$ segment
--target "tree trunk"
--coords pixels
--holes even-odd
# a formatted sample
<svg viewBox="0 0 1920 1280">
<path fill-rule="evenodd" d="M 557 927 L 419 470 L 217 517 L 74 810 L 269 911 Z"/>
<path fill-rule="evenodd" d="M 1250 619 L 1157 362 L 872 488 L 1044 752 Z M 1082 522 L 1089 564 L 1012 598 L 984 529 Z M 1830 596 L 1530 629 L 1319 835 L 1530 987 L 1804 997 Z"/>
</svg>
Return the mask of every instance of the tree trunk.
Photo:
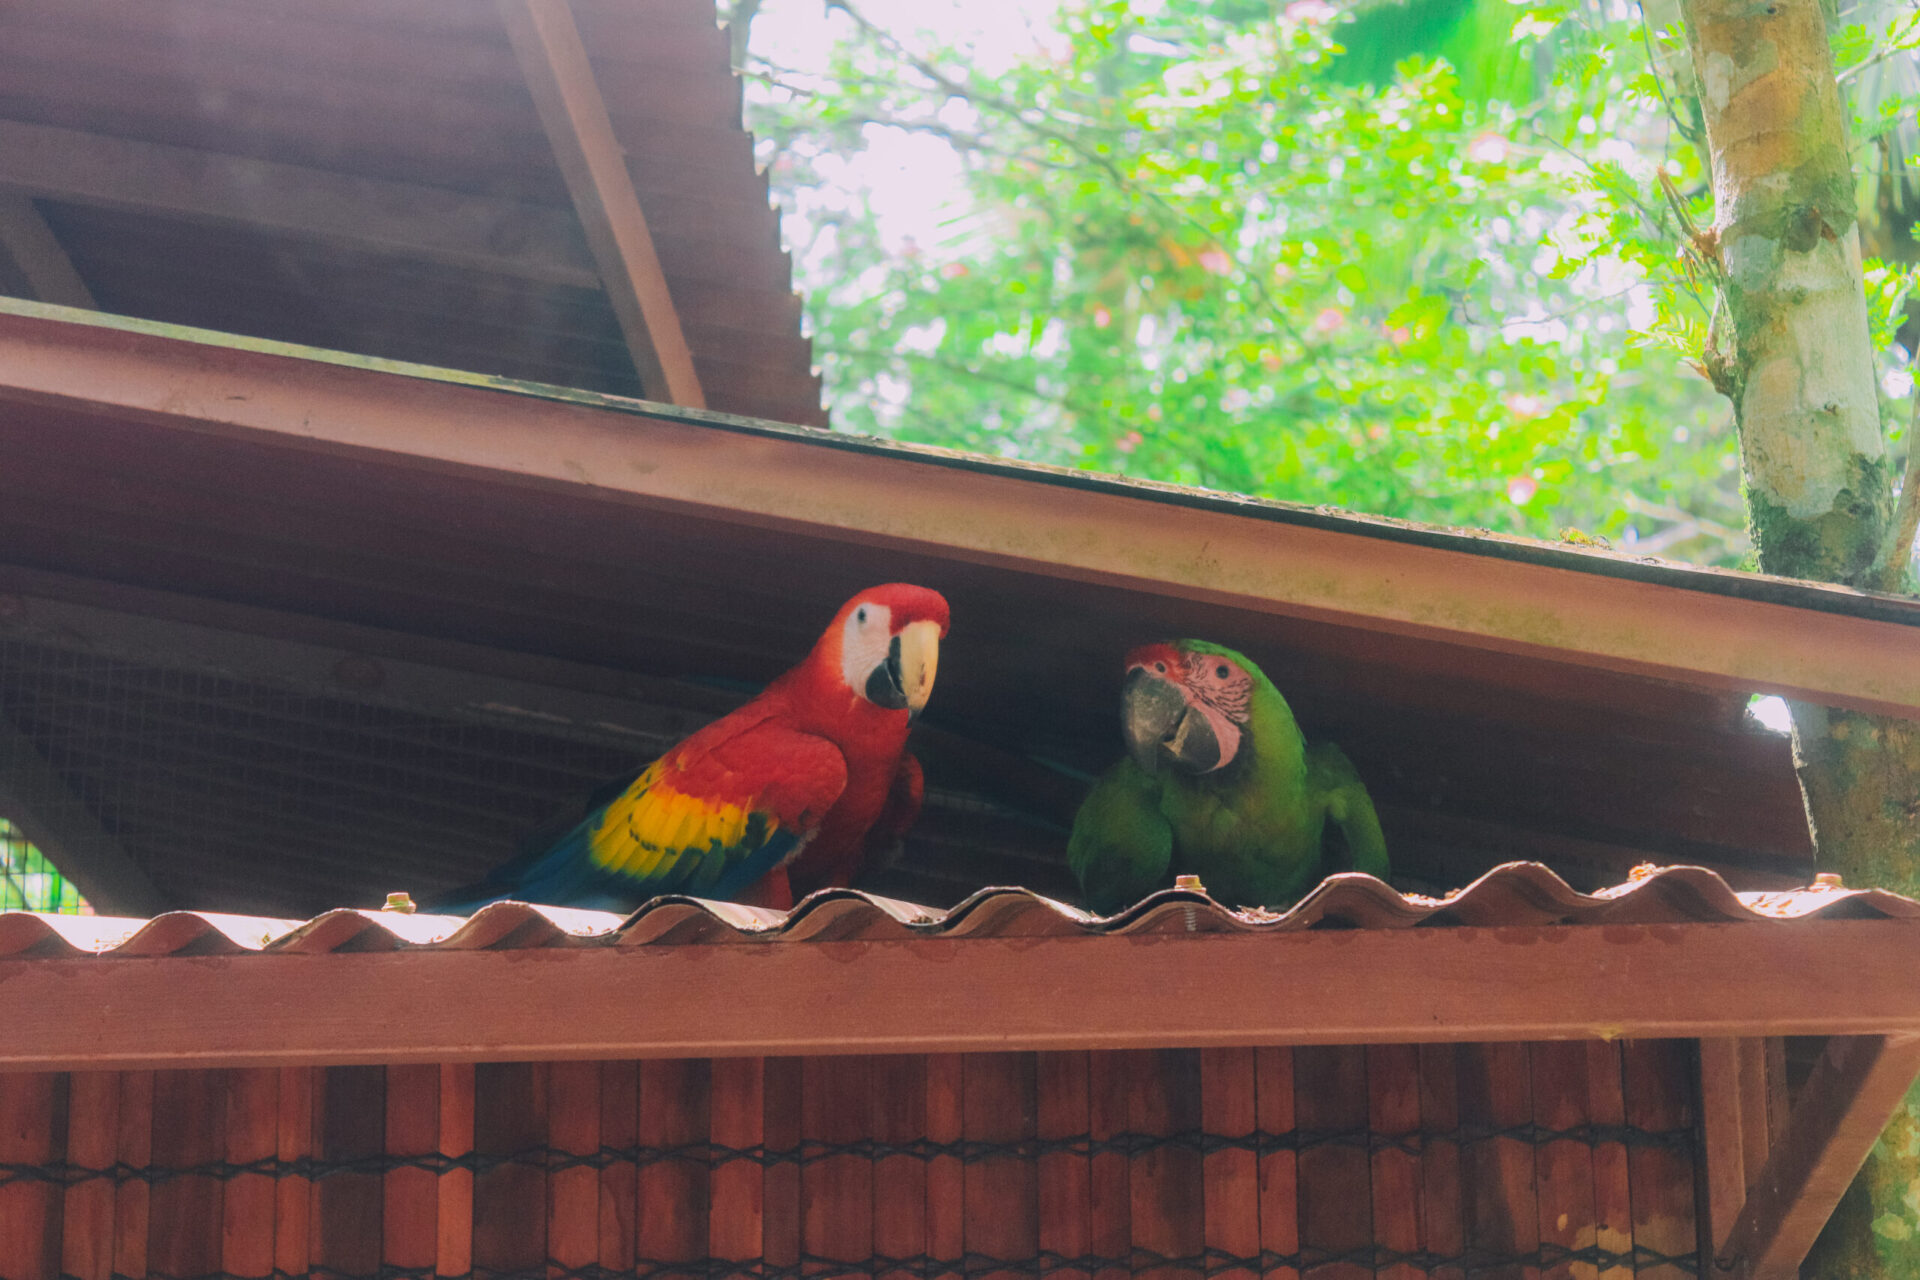
<svg viewBox="0 0 1920 1280">
<path fill-rule="evenodd" d="M 1833 582 L 1856 582 L 1873 564 L 1891 511 L 1892 491 L 1881 424 L 1860 263 L 1853 180 L 1822 10 L 1817 0 L 1692 0 L 1683 4 L 1701 97 L 1714 179 L 1722 300 L 1709 340 L 1708 362 L 1717 386 L 1735 403 L 1754 539 L 1766 571 Z"/>
<path fill-rule="evenodd" d="M 1715 227 L 1700 247 L 1719 266 L 1721 298 L 1709 336 L 1708 369 L 1735 407 L 1753 539 L 1765 572 L 1863 586 L 1886 585 L 1876 568 L 1887 552 L 1894 491 L 1881 427 L 1859 254 L 1859 238 L 1845 126 L 1820 0 L 1682 0 L 1706 128 L 1717 210 Z M 1820 863 L 1849 882 L 1920 894 L 1920 724 L 1807 705 L 1793 706 L 1796 764 Z M 1818 1247 L 1806 1274 L 1827 1280 L 1920 1276 L 1920 1092 L 1918 1087 L 1904 1103 Z"/>
</svg>

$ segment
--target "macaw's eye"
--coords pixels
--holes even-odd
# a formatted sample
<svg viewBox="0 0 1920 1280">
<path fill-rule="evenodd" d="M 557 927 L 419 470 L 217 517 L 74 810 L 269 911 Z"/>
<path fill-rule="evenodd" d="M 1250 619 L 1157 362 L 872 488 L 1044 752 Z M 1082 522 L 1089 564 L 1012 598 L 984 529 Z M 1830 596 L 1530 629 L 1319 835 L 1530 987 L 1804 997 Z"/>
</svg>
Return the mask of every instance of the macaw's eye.
<svg viewBox="0 0 1920 1280">
<path fill-rule="evenodd" d="M 1229 677 L 1229 666 L 1222 664 L 1217 667 L 1215 672 L 1216 678 L 1223 680 Z"/>
<path fill-rule="evenodd" d="M 865 624 L 867 620 L 867 611 L 865 607 L 861 607 L 856 614 L 856 621 L 860 624 Z"/>
<path fill-rule="evenodd" d="M 1155 672 L 1165 675 L 1166 669 L 1164 662 L 1155 662 Z"/>
</svg>

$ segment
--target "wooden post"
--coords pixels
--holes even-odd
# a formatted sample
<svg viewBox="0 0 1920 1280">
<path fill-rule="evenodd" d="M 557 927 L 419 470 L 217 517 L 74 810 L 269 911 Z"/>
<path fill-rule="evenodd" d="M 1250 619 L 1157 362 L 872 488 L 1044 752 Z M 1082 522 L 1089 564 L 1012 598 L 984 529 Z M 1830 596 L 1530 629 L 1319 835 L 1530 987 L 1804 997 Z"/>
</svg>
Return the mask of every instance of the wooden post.
<svg viewBox="0 0 1920 1280">
<path fill-rule="evenodd" d="M 316 1086 L 317 1069 L 290 1066 L 279 1070 L 276 1143 L 278 1160 L 286 1165 L 315 1155 Z M 275 1272 L 289 1276 L 307 1276 L 312 1258 L 312 1207 L 314 1195 L 308 1178 L 287 1176 L 275 1183 Z M 137 1271 L 122 1263 L 120 1270 L 125 1274 L 144 1275 L 144 1262 Z"/>
<path fill-rule="evenodd" d="M 152 1147 L 152 1164 L 163 1169 L 202 1167 L 219 1163 L 225 1154 L 226 1072 L 211 1069 L 157 1072 L 154 1089 Z M 154 1183 L 151 1195 L 150 1268 L 167 1276 L 200 1276 L 221 1271 L 222 1185 L 209 1175 L 173 1177 Z"/>
<path fill-rule="evenodd" d="M 1363 1143 L 1317 1140 L 1300 1151 L 1298 1160 L 1300 1245 L 1309 1257 L 1367 1250 L 1373 1241 L 1369 1157 Z M 1296 1123 L 1303 1133 L 1316 1136 L 1367 1131 L 1369 1105 L 1364 1046 L 1313 1046 L 1294 1050 Z M 1304 1268 L 1304 1280 L 1358 1280 L 1371 1276 L 1371 1268 L 1357 1261 L 1323 1261 Z"/>
<path fill-rule="evenodd" d="M 1741 1038 L 1706 1038 L 1699 1042 L 1699 1089 L 1708 1229 L 1703 1235 L 1702 1248 L 1708 1262 L 1724 1245 L 1747 1195 L 1748 1173 L 1745 1149 Z"/>
<path fill-rule="evenodd" d="M 1174 1140 L 1135 1154 L 1130 1168 L 1131 1195 L 1130 1216 L 1133 1248 L 1143 1257 L 1134 1274 L 1171 1280 L 1188 1273 L 1205 1248 L 1204 1165 L 1202 1153 L 1189 1144 L 1200 1134 L 1203 1111 L 1199 1050 L 1162 1049 L 1130 1052 L 1125 1057 L 1130 1075 L 1129 1132 L 1143 1137 Z M 1145 1255 L 1175 1260 L 1164 1266 L 1144 1265 Z"/>
<path fill-rule="evenodd" d="M 872 1252 L 878 1258 L 912 1259 L 926 1256 L 927 1161 L 908 1155 L 880 1157 L 873 1165 Z M 890 1055 L 872 1058 L 872 1136 L 883 1144 L 905 1146 L 926 1138 L 927 1066 L 924 1055 Z M 878 1270 L 883 1280 L 904 1280 L 922 1272 L 918 1267 Z"/>
<path fill-rule="evenodd" d="M 1369 1128 L 1375 1144 L 1371 1154 L 1373 1241 L 1377 1247 L 1397 1253 L 1418 1254 L 1422 1247 L 1421 1153 L 1394 1146 L 1392 1139 L 1416 1136 L 1421 1129 L 1419 1047 L 1411 1045 L 1369 1047 L 1366 1058 L 1366 1080 L 1369 1096 Z M 1378 1268 L 1378 1280 L 1422 1280 L 1427 1273 L 1408 1262 Z"/>
<path fill-rule="evenodd" d="M 475 1186 L 475 1174 L 469 1169 L 452 1169 L 440 1176 L 437 1188 L 437 1232 L 435 1273 L 440 1276 L 466 1276 L 472 1271 Z M 444 1064 L 439 1067 L 437 1151 L 440 1155 L 455 1159 L 471 1155 L 475 1149 L 476 1127 L 476 1069 L 470 1064 Z"/>
<path fill-rule="evenodd" d="M 1694 1169 L 1688 1152 L 1667 1146 L 1646 1144 L 1629 1147 L 1628 1160 L 1631 1177 L 1634 1244 L 1676 1258 L 1695 1253 L 1699 1240 Z M 1693 1045 L 1684 1039 L 1630 1040 L 1621 1046 L 1627 1124 L 1650 1133 L 1682 1134 L 1696 1126 L 1696 1114 L 1692 1101 Z M 1639 1267 L 1635 1275 L 1653 1280 L 1685 1280 L 1679 1263 Z"/>
<path fill-rule="evenodd" d="M 402 1167 L 386 1171 L 383 1181 L 383 1262 L 390 1267 L 430 1270 L 435 1261 L 438 1239 L 438 1178 L 430 1169 Z M 436 1150 L 439 1134 L 439 1068 L 431 1063 L 393 1066 L 386 1069 L 384 1146 L 391 1157 L 428 1156 Z"/>
<path fill-rule="evenodd" d="M 267 1277 L 274 1272 L 275 1179 L 268 1173 L 236 1174 L 225 1183 L 222 1192 L 222 1275 L 249 1280 Z M 246 1068 L 227 1072 L 225 1108 L 225 1159 L 232 1164 L 272 1163 L 278 1151 L 280 1070 L 272 1068 Z"/>
<path fill-rule="evenodd" d="M 77 1280 L 110 1280 L 113 1273 L 115 1184 L 111 1177 L 101 1176 L 71 1184 L 64 1194 L 61 1273 Z M 67 1160 L 81 1169 L 108 1170 L 117 1163 L 121 1078 L 114 1072 L 74 1072 L 70 1079 L 67 1138 Z"/>
<path fill-rule="evenodd" d="M 547 1252 L 550 1275 L 596 1266 L 600 1247 L 599 1220 L 600 1198 L 599 1171 L 588 1164 L 579 1167 L 550 1169 L 548 1176 L 549 1214 L 547 1228 Z M 556 1156 L 594 1157 L 601 1148 L 600 1064 L 592 1062 L 553 1063 L 549 1071 L 549 1146 Z"/>
<path fill-rule="evenodd" d="M 52 1280 L 58 1269 L 58 1200 L 54 1183 L 28 1177 L 0 1184 L 0 1278 L 7 1280 Z M 55 1146 L 54 1115 L 56 1077 L 48 1072 L 0 1076 L 0 1165 L 45 1166 L 51 1162 Z"/>
<path fill-rule="evenodd" d="M 1096 1150 L 1089 1162 L 1090 1194 L 1090 1236 L 1093 1254 L 1108 1264 L 1095 1273 L 1095 1280 L 1119 1280 L 1132 1274 L 1128 1262 L 1132 1247 L 1130 1158 L 1121 1150 Z M 1097 1148 L 1129 1132 L 1132 1060 L 1126 1052 L 1093 1051 L 1089 1055 L 1089 1126 L 1091 1138 Z"/>
<path fill-rule="evenodd" d="M 1539 1243 L 1534 1151 L 1517 1136 L 1486 1136 L 1467 1141 L 1463 1155 L 1464 1198 L 1469 1243 L 1498 1255 L 1533 1253 Z M 1532 1119 L 1530 1048 L 1528 1044 L 1492 1043 L 1460 1046 L 1460 1120 L 1465 1129 L 1497 1132 L 1523 1125 Z M 1487 1268 L 1486 1280 L 1527 1280 L 1520 1265 Z"/>
<path fill-rule="evenodd" d="M 1037 1162 L 1014 1151 L 965 1161 L 962 1169 L 965 1252 L 1018 1266 L 1038 1254 Z M 962 1136 L 969 1142 L 1016 1145 L 1035 1136 L 1037 1127 L 1035 1056 L 1030 1053 L 969 1054 L 962 1059 Z M 1013 1280 L 1016 1270 L 984 1269 L 981 1274 L 991 1280 Z"/>
<path fill-rule="evenodd" d="M 1546 1142 L 1535 1150 L 1535 1166 L 1538 1234 L 1542 1242 L 1575 1252 L 1596 1244 L 1598 1213 L 1591 1146 L 1576 1137 Z M 1574 1040 L 1531 1044 L 1533 1122 L 1555 1133 L 1575 1130 L 1591 1122 L 1589 1096 L 1589 1060 L 1586 1044 Z M 1591 1280 L 1598 1269 L 1565 1261 L 1542 1272 L 1543 1280 Z"/>
<path fill-rule="evenodd" d="M 1623 1258 L 1633 1250 L 1633 1222 L 1628 1153 L 1623 1141 L 1596 1141 L 1592 1152 L 1597 1220 L 1596 1245 Z M 1588 1062 L 1587 1078 L 1589 1115 L 1595 1125 L 1617 1127 L 1626 1125 L 1624 1071 L 1620 1044 L 1613 1042 L 1590 1042 L 1586 1045 Z M 1600 1280 L 1633 1280 L 1632 1266 L 1626 1262 L 1600 1270 Z"/>
<path fill-rule="evenodd" d="M 636 1164 L 630 1158 L 611 1162 L 601 1169 L 599 1179 L 599 1265 L 608 1272 L 631 1272 L 635 1266 L 637 1237 L 638 1173 Z M 618 1060 L 600 1063 L 600 1131 L 603 1148 L 630 1152 L 638 1146 L 639 1086 L 638 1062 Z"/>
<path fill-rule="evenodd" d="M 873 1252 L 873 1168 L 871 1160 L 849 1152 L 810 1160 L 800 1168 L 800 1189 L 803 1255 L 831 1261 L 812 1265 L 810 1270 L 823 1275 L 834 1274 L 833 1263 L 864 1264 Z M 806 1144 L 827 1147 L 847 1147 L 870 1133 L 873 1111 L 872 1060 L 862 1054 L 842 1057 L 806 1059 L 803 1063 L 802 1135 Z"/>
<path fill-rule="evenodd" d="M 766 1167 L 763 1183 L 763 1257 L 768 1267 L 793 1268 L 799 1265 L 801 1249 L 800 1172 L 797 1161 L 783 1161 Z M 769 1058 L 764 1065 L 764 1141 L 769 1155 L 797 1155 L 801 1144 L 802 1062 L 794 1058 Z M 957 1094 L 955 1101 L 955 1138 L 957 1134 Z"/>
<path fill-rule="evenodd" d="M 709 1253 L 714 1259 L 747 1264 L 761 1258 L 763 1247 L 764 1184 L 765 1166 L 750 1155 L 722 1162 L 718 1151 L 709 1174 Z M 710 1065 L 710 1141 L 718 1148 L 751 1153 L 763 1147 L 766 1118 L 765 1061 L 759 1058 L 714 1059 Z"/>
<path fill-rule="evenodd" d="M 475 1177 L 472 1222 L 472 1264 L 475 1270 L 530 1272 L 544 1269 L 546 1261 L 547 1196 L 545 1167 L 530 1160 L 512 1160 Z M 547 1063 L 487 1063 L 475 1071 L 473 1143 L 476 1152 L 502 1157 L 532 1152 L 544 1146 L 548 1135 Z"/>
<path fill-rule="evenodd" d="M 1447 1137 L 1436 1137 L 1425 1141 L 1421 1161 L 1421 1185 L 1424 1213 L 1424 1246 L 1441 1257 L 1459 1257 L 1466 1240 L 1460 1143 Z M 1431 1134 L 1451 1134 L 1459 1128 L 1459 1045 L 1424 1045 L 1419 1047 L 1421 1124 Z M 1434 1269 L 1434 1280 L 1465 1280 L 1464 1270 L 1457 1266 L 1441 1266 Z"/>
<path fill-rule="evenodd" d="M 709 1169 L 695 1155 L 682 1155 L 644 1165 L 638 1170 L 637 1256 L 640 1264 L 679 1264 L 697 1261 L 707 1255 L 709 1237 Z M 710 1140 L 710 1063 L 704 1059 L 658 1059 L 640 1063 L 639 1143 L 644 1147 L 668 1149 L 697 1146 Z"/>
<path fill-rule="evenodd" d="M 380 1271 L 383 1240 L 384 1179 L 375 1173 L 335 1173 L 315 1181 L 315 1207 L 310 1239 L 316 1264 L 331 1273 L 371 1277 Z M 324 1093 L 315 1135 L 320 1157 L 330 1163 L 345 1163 L 381 1155 L 384 1149 L 386 1071 L 382 1067 L 332 1067 L 323 1072 L 317 1087 Z"/>
<path fill-rule="evenodd" d="M 1261 1253 L 1258 1156 L 1253 1149 L 1221 1149 L 1204 1155 L 1205 1248 L 1233 1257 L 1252 1258 Z M 1256 1049 L 1249 1048 L 1200 1050 L 1200 1089 L 1203 1133 L 1224 1138 L 1250 1139 L 1257 1130 Z M 1214 1273 L 1224 1280 L 1259 1280 L 1256 1269 L 1233 1268 Z"/>
</svg>

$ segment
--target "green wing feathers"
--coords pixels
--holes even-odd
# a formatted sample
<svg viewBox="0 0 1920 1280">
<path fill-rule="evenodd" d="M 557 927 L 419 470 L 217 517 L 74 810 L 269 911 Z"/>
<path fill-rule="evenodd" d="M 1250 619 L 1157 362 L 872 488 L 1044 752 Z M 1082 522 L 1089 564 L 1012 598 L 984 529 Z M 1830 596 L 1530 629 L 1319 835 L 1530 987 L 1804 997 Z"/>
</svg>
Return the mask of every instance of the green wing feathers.
<svg viewBox="0 0 1920 1280">
<path fill-rule="evenodd" d="M 1345 869 L 1364 872 L 1386 880 L 1390 867 L 1383 833 L 1372 800 L 1354 765 L 1337 745 L 1322 743 L 1307 748 L 1308 790 L 1323 806 L 1327 821 L 1338 828 L 1344 839 Z M 1323 849 L 1329 849 L 1329 842 L 1323 834 Z M 1329 857 L 1329 869 L 1337 869 Z"/>
<path fill-rule="evenodd" d="M 1130 759 L 1124 759 L 1097 782 L 1076 815 L 1068 846 L 1068 861 L 1092 910 L 1106 915 L 1116 912 L 1163 886 L 1174 846 L 1171 827 L 1158 808 L 1159 786 Z"/>
</svg>

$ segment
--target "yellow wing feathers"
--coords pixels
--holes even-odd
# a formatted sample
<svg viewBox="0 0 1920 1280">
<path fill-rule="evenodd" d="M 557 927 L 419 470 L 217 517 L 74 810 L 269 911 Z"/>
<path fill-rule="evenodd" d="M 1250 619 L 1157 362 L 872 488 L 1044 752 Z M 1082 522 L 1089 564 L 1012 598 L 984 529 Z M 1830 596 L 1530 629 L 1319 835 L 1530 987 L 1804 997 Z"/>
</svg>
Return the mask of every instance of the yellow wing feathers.
<svg viewBox="0 0 1920 1280">
<path fill-rule="evenodd" d="M 611 804 L 588 839 L 592 860 L 601 869 L 643 881 L 671 879 L 694 870 L 693 866 L 679 867 L 683 859 L 733 853 L 748 835 L 750 813 L 743 806 L 704 799 L 675 790 L 664 760 L 651 765 L 621 797 Z"/>
</svg>

